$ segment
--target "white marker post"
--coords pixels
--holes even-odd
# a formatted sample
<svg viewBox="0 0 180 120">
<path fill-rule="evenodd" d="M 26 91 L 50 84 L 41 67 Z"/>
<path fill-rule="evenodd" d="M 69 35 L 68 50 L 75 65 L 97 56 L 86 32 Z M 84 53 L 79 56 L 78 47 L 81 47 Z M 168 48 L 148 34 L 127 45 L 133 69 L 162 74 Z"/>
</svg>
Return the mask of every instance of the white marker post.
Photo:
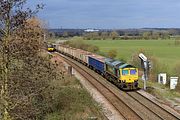
<svg viewBox="0 0 180 120">
<path fill-rule="evenodd" d="M 139 56 L 140 60 L 141 58 L 141 62 L 142 64 L 143 62 L 142 67 L 144 70 L 144 90 L 146 90 L 146 82 L 148 79 L 148 74 L 147 76 L 148 72 L 148 63 L 147 65 L 148 61 L 148 60 L 146 56 L 142 53 L 140 53 Z"/>
</svg>

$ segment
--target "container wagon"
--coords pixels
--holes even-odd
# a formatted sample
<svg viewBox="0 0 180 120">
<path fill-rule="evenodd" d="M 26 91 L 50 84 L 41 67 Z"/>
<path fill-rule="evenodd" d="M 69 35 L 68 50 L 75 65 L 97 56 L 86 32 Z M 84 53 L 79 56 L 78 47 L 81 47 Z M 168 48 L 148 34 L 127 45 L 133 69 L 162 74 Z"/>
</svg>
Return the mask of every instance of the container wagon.
<svg viewBox="0 0 180 120">
<path fill-rule="evenodd" d="M 104 69 L 105 57 L 100 56 L 96 55 L 90 55 L 92 56 L 88 56 L 88 63 L 89 67 L 102 75 L 104 75 Z"/>
</svg>

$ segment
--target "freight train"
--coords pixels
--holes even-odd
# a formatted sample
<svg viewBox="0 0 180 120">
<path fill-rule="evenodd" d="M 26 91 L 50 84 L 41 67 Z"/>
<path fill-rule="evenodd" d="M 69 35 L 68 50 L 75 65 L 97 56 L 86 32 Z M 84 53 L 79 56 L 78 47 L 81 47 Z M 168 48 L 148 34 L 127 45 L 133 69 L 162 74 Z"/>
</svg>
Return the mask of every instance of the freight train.
<svg viewBox="0 0 180 120">
<path fill-rule="evenodd" d="M 61 53 L 74 59 L 77 61 L 78 61 L 92 69 L 101 75 L 114 84 L 120 88 L 124 90 L 133 90 L 138 88 L 138 68 L 135 67 L 129 64 L 125 63 L 121 61 L 108 58 L 86 51 L 79 49 L 74 48 L 59 44 L 60 45 L 56 45 L 56 51 Z"/>
</svg>

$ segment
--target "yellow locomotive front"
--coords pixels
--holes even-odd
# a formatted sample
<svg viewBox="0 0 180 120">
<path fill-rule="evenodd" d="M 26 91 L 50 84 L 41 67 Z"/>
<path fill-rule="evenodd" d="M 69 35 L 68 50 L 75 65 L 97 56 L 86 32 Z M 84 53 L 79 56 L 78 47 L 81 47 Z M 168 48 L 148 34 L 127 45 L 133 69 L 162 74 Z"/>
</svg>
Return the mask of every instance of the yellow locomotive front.
<svg viewBox="0 0 180 120">
<path fill-rule="evenodd" d="M 132 67 L 134 66 L 127 65 L 126 67 L 122 68 L 120 68 L 120 75 L 119 80 L 121 81 L 123 88 L 132 89 L 137 89 L 138 87 L 138 68 Z"/>
<path fill-rule="evenodd" d="M 49 44 L 47 50 L 50 52 L 54 52 L 55 50 L 55 45 Z"/>
<path fill-rule="evenodd" d="M 128 64 L 121 61 L 119 61 L 107 58 L 106 60 L 105 58 L 105 77 L 109 80 L 113 82 L 120 88 L 124 89 L 125 90 L 130 90 L 137 89 L 138 87 L 138 68 L 137 68 L 133 66 Z"/>
</svg>

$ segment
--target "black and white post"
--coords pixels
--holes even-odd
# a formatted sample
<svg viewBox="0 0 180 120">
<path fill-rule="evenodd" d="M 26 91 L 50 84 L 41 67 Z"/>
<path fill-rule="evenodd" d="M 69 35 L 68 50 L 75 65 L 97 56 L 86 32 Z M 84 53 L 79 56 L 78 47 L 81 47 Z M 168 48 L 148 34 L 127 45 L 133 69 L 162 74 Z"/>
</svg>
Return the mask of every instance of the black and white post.
<svg viewBox="0 0 180 120">
<path fill-rule="evenodd" d="M 148 79 L 148 71 L 149 69 L 148 64 L 149 62 L 146 56 L 142 53 L 141 54 L 140 52 L 139 57 L 141 60 L 141 67 L 143 68 L 144 72 L 144 90 L 146 90 L 146 82 Z"/>
</svg>

